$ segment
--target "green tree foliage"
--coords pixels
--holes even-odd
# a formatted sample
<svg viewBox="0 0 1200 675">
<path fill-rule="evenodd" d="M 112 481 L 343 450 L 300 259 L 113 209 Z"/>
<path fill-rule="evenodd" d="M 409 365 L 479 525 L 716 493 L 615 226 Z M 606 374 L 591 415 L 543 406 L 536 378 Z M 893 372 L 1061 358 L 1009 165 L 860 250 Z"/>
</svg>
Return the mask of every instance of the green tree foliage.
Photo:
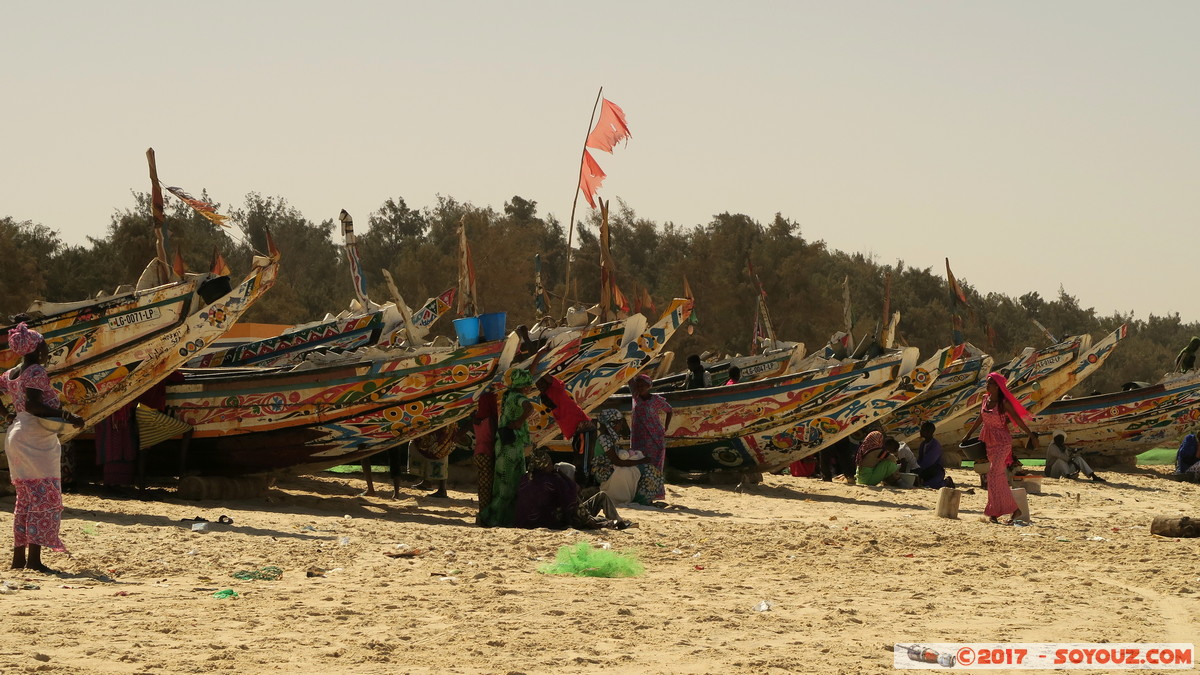
<svg viewBox="0 0 1200 675">
<path fill-rule="evenodd" d="M 942 270 L 881 263 L 875 256 L 829 250 L 824 242 L 805 240 L 800 224 L 778 214 L 766 225 L 740 213 L 721 213 L 694 229 L 640 218 L 630 206 L 619 200 L 610 213 L 611 241 L 619 286 L 635 306 L 645 288 L 661 312 L 670 298 L 682 295 L 685 276 L 694 291 L 701 323 L 691 335 L 679 333 L 670 346 L 678 353 L 747 353 L 750 348 L 758 287 L 747 267 L 754 263 L 779 338 L 802 341 L 815 351 L 843 324 L 843 279 L 849 279 L 856 338 L 873 333 L 882 323 L 887 280 L 891 279 L 890 308 L 903 314 L 898 339 L 929 354 L 950 342 L 953 313 Z M 598 211 L 590 211 L 577 226 L 571 288 L 566 286 L 566 231 L 562 222 L 538 214 L 538 203 L 515 195 L 499 211 L 440 195 L 434 204 L 416 210 L 400 196 L 389 198 L 359 226 L 359 246 L 371 300 L 381 303 L 392 299 L 380 271 L 389 269 L 410 307 L 457 283 L 459 227 L 464 224 L 474 256 L 481 311 L 507 311 L 510 326 L 534 321 L 533 254 L 542 253 L 544 286 L 553 294 L 552 312 L 557 314 L 563 295 L 589 305 L 599 301 Z M 170 197 L 167 221 L 172 254 L 178 249 L 191 271 L 208 271 L 214 252 L 221 252 L 238 277 L 246 272 L 254 253 L 265 251 L 268 228 L 283 258 L 279 282 L 249 313 L 246 320 L 289 324 L 312 321 L 347 308 L 353 294 L 346 258 L 334 220 L 311 222 L 281 198 L 250 193 L 242 206 L 227 211 L 240 230 L 222 230 Z M 959 270 L 970 307 L 958 308 L 967 338 L 1003 362 L 1027 346 L 1043 346 L 1050 341 L 1033 320 L 1057 336 L 1086 333 L 1097 339 L 1126 322 L 1132 333 L 1101 370 L 1082 384 L 1078 393 L 1113 390 L 1128 381 L 1154 381 L 1171 368 L 1176 353 L 1192 335 L 1200 335 L 1200 323 L 1184 323 L 1178 314 L 1135 319 L 1131 312 L 1102 316 L 1062 289 L 1050 300 L 1033 291 L 1016 298 L 975 289 L 969 282 L 970 270 Z M 0 311 L 8 315 L 24 309 L 33 299 L 74 300 L 136 281 L 155 253 L 148 194 L 134 193 L 132 206 L 114 212 L 105 235 L 80 246 L 63 245 L 56 232 L 42 225 L 0 217 L 0 246 L 7 258 L 0 270 Z M 435 328 L 444 335 L 453 332 L 448 321 Z"/>
<path fill-rule="evenodd" d="M 32 301 L 45 296 L 48 288 L 47 281 L 53 270 L 53 255 L 62 246 L 57 234 L 48 228 L 28 221 L 19 222 L 10 217 L 0 218 L 0 251 L 4 251 L 4 260 L 0 268 L 0 314 L 11 314 L 24 310 Z"/>
</svg>

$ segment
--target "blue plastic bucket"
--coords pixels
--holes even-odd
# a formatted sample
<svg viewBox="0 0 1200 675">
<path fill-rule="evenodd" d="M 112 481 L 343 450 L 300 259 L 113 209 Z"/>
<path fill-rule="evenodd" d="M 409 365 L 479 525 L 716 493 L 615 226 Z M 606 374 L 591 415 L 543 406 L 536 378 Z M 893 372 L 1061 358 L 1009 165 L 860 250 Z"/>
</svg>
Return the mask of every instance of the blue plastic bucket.
<svg viewBox="0 0 1200 675">
<path fill-rule="evenodd" d="M 503 340 L 506 335 L 506 312 L 496 312 L 494 313 L 486 313 L 479 316 L 479 320 L 484 341 L 492 341 Z"/>
<path fill-rule="evenodd" d="M 453 320 L 453 325 L 458 338 L 458 341 L 461 346 L 468 346 L 478 344 L 480 340 L 480 324 L 479 317 L 466 317 Z"/>
</svg>

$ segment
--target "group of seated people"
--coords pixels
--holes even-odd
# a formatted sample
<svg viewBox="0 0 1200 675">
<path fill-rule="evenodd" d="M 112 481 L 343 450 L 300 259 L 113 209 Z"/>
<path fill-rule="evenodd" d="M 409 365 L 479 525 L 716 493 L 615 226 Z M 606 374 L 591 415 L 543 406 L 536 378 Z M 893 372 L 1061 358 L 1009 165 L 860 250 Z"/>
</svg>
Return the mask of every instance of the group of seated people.
<svg viewBox="0 0 1200 675">
<path fill-rule="evenodd" d="M 898 486 L 904 483 L 901 474 L 914 474 L 913 487 L 954 487 L 953 480 L 946 475 L 940 443 L 933 437 L 937 427 L 931 422 L 926 422 L 921 429 L 921 439 L 915 452 L 905 443 L 884 435 L 879 429 L 871 430 L 860 442 L 853 437 L 844 438 L 822 450 L 813 458 L 794 463 L 791 468 L 793 476 L 805 476 L 817 473 L 827 482 L 837 477 L 853 484 L 872 485 L 884 484 Z"/>
<path fill-rule="evenodd" d="M 540 446 L 534 449 L 530 459 L 529 470 L 521 479 L 516 502 L 516 527 L 532 529 L 537 528 L 562 529 L 566 528 L 585 529 L 613 528 L 624 529 L 634 526 L 633 522 L 621 518 L 613 499 L 605 492 L 595 487 L 581 487 L 575 480 L 576 466 L 567 462 L 554 463 L 548 451 Z"/>
<path fill-rule="evenodd" d="M 946 475 L 941 444 L 934 436 L 937 427 L 931 422 L 924 422 L 920 428 L 920 442 L 916 453 L 906 444 L 877 430 L 871 431 L 859 445 L 854 457 L 853 483 L 871 486 L 883 484 L 895 486 L 902 485 L 901 474 L 913 474 L 913 487 L 927 487 L 931 488 L 954 487 L 954 481 Z"/>
<path fill-rule="evenodd" d="M 845 439 L 822 451 L 819 457 L 819 470 L 827 482 L 840 472 L 850 482 L 862 485 L 901 485 L 901 474 L 915 474 L 914 487 L 955 487 L 953 480 L 946 475 L 941 444 L 934 436 L 937 427 L 931 422 L 924 422 L 920 429 L 920 442 L 915 453 L 908 445 L 877 430 L 871 431 L 856 445 L 852 439 Z M 1053 478 L 1075 478 L 1082 475 L 1096 482 L 1108 482 L 1093 470 L 1078 450 L 1067 447 L 1064 432 L 1055 431 L 1047 450 L 1045 476 Z M 1200 460 L 1197 456 L 1198 440 L 1193 434 L 1180 449 L 1180 462 L 1191 468 L 1179 468 L 1176 473 L 1183 474 L 1190 469 L 1194 480 L 1200 481 Z M 1011 469 L 1020 469 L 1021 462 L 1014 460 Z"/>
</svg>

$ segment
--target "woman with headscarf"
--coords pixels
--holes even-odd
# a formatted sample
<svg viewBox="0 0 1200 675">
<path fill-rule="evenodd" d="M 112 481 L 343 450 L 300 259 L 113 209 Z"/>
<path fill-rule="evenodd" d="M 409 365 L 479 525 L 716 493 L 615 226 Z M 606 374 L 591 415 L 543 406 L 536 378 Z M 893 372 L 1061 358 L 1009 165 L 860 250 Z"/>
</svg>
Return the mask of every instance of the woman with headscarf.
<svg viewBox="0 0 1200 675">
<path fill-rule="evenodd" d="M 1175 370 L 1179 372 L 1186 372 L 1193 369 L 1195 365 L 1197 350 L 1200 350 L 1200 337 L 1193 336 L 1186 347 L 1178 354 L 1175 363 Z"/>
<path fill-rule="evenodd" d="M 962 442 L 966 442 L 982 424 L 980 439 L 985 445 L 989 467 L 987 475 L 988 498 L 984 513 L 994 522 L 999 522 L 999 516 L 1012 514 L 1007 524 L 1015 524 L 1021 521 L 1022 514 L 1012 494 L 1007 473 L 1008 465 L 1013 462 L 1012 437 L 1009 428 L 1010 421 L 1027 434 L 1034 443 L 1037 435 L 1030 431 L 1026 422 L 1032 416 L 1008 389 L 1006 378 L 998 372 L 988 374 L 987 391 L 984 397 L 979 415 L 969 428 Z"/>
<path fill-rule="evenodd" d="M 495 446 L 494 472 L 490 502 L 480 511 L 479 524 L 486 527 L 511 527 L 516 523 L 516 496 L 520 481 L 525 472 L 525 451 L 530 442 L 527 419 L 534 409 L 527 392 L 533 387 L 533 378 L 526 369 L 513 368 L 507 371 L 504 378 L 506 389 L 501 399 Z"/>
<path fill-rule="evenodd" d="M 8 332 L 9 349 L 24 357 L 22 362 L 0 376 L 0 388 L 9 394 L 16 417 L 7 434 L 5 448 L 12 483 L 16 491 L 14 511 L 14 551 L 11 568 L 53 573 L 40 559 L 43 545 L 59 552 L 66 551 L 59 534 L 62 509 L 61 476 L 60 470 L 61 448 L 56 431 L 38 418 L 61 418 L 79 428 L 85 423 L 81 417 L 64 411 L 44 365 L 49 358 L 49 350 L 41 335 L 22 322 Z"/>
<path fill-rule="evenodd" d="M 596 483 L 619 505 L 635 501 L 642 474 L 641 467 L 650 461 L 646 458 L 632 459 L 620 457 L 620 442 L 621 428 L 624 424 L 624 417 L 619 410 L 605 409 L 598 412 L 599 432 L 598 447 L 592 458 L 592 474 Z"/>
<path fill-rule="evenodd" d="M 650 377 L 640 373 L 633 381 L 631 444 L 631 453 L 639 453 L 649 461 L 639 466 L 642 472 L 635 501 L 649 505 L 666 498 L 663 476 L 665 461 L 665 436 L 672 417 L 672 408 L 663 396 L 651 393 L 652 381 Z M 665 412 L 665 420 L 659 416 Z"/>
<path fill-rule="evenodd" d="M 1176 461 L 1176 474 L 1188 480 L 1200 483 L 1200 446 L 1196 434 L 1188 434 L 1183 440 L 1177 452 Z"/>
<path fill-rule="evenodd" d="M 855 457 L 856 470 L 855 475 L 855 482 L 860 485 L 874 486 L 884 482 L 890 482 L 899 471 L 899 465 L 884 447 L 885 438 L 882 432 L 877 430 L 869 433 L 861 443 Z"/>
<path fill-rule="evenodd" d="M 588 415 L 576 402 L 562 381 L 548 373 L 539 378 L 536 382 L 542 404 L 551 414 L 564 437 L 572 442 L 572 446 L 577 456 L 575 458 L 576 474 L 582 484 L 585 480 L 589 471 L 590 454 L 589 450 L 594 443 L 596 428 L 594 423 Z"/>
</svg>

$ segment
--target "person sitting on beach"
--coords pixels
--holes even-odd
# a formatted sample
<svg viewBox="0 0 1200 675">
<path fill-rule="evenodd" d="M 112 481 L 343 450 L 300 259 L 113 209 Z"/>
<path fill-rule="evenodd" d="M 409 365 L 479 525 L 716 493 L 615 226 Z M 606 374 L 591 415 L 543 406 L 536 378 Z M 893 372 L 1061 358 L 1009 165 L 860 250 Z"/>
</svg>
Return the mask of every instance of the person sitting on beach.
<svg viewBox="0 0 1200 675">
<path fill-rule="evenodd" d="M 1177 452 L 1176 461 L 1176 477 L 1193 482 L 1200 482 L 1200 444 L 1195 434 L 1188 434 L 1183 440 Z"/>
<path fill-rule="evenodd" d="M 1095 482 L 1107 482 L 1095 473 L 1077 450 L 1068 449 L 1065 442 L 1065 434 L 1059 430 L 1052 433 L 1052 442 L 1047 446 L 1045 476 L 1052 478 L 1075 478 L 1081 472 Z"/>
<path fill-rule="evenodd" d="M 581 501 L 578 485 L 568 472 L 557 468 L 547 450 L 540 446 L 535 448 L 530 458 L 530 471 L 521 479 L 517 494 L 516 526 L 529 529 L 543 528 L 558 529 L 573 527 L 580 529 L 596 529 L 606 527 L 625 529 L 632 524 L 621 519 L 611 498 L 601 490 Z M 572 473 L 575 467 L 568 463 L 563 463 Z"/>
<path fill-rule="evenodd" d="M 1175 370 L 1178 372 L 1186 372 L 1194 369 L 1197 351 L 1200 350 L 1200 337 L 1193 336 L 1185 347 L 1177 356 L 1175 363 Z"/>
<path fill-rule="evenodd" d="M 888 451 L 896 460 L 901 472 L 911 473 L 915 473 L 918 466 L 916 457 L 908 445 L 893 438 L 888 437 L 885 441 L 884 446 Z"/>
<path fill-rule="evenodd" d="M 690 354 L 687 359 L 687 363 L 688 371 L 685 377 L 683 388 L 688 390 L 693 389 L 712 387 L 711 375 L 704 366 L 698 354 Z"/>
<path fill-rule="evenodd" d="M 916 473 L 922 486 L 931 488 L 954 487 L 954 481 L 946 475 L 941 444 L 934 436 L 937 426 L 931 421 L 925 421 L 920 428 L 920 434 L 921 442 L 918 447 L 918 465 Z"/>
<path fill-rule="evenodd" d="M 605 409 L 598 412 L 599 435 L 591 466 L 593 479 L 616 503 L 623 504 L 635 501 L 638 487 L 642 474 L 639 465 L 647 464 L 650 460 L 640 451 L 627 450 L 620 447 L 620 438 L 623 433 L 628 434 L 628 427 L 620 411 L 613 409 Z"/>
<path fill-rule="evenodd" d="M 726 386 L 739 383 L 741 378 L 741 372 L 739 367 L 731 365 L 728 370 L 728 378 L 725 384 Z"/>
<path fill-rule="evenodd" d="M 854 459 L 857 447 L 853 440 L 848 437 L 839 440 L 830 446 L 821 450 L 819 454 L 819 462 L 821 467 L 822 479 L 827 482 L 832 481 L 835 476 L 840 476 L 848 483 L 853 484 L 855 471 Z"/>
<path fill-rule="evenodd" d="M 855 458 L 857 467 L 855 477 L 856 483 L 860 485 L 874 486 L 883 483 L 891 483 L 895 482 L 899 467 L 894 457 L 890 455 L 884 447 L 885 438 L 881 431 L 871 431 L 861 443 Z"/>
</svg>

